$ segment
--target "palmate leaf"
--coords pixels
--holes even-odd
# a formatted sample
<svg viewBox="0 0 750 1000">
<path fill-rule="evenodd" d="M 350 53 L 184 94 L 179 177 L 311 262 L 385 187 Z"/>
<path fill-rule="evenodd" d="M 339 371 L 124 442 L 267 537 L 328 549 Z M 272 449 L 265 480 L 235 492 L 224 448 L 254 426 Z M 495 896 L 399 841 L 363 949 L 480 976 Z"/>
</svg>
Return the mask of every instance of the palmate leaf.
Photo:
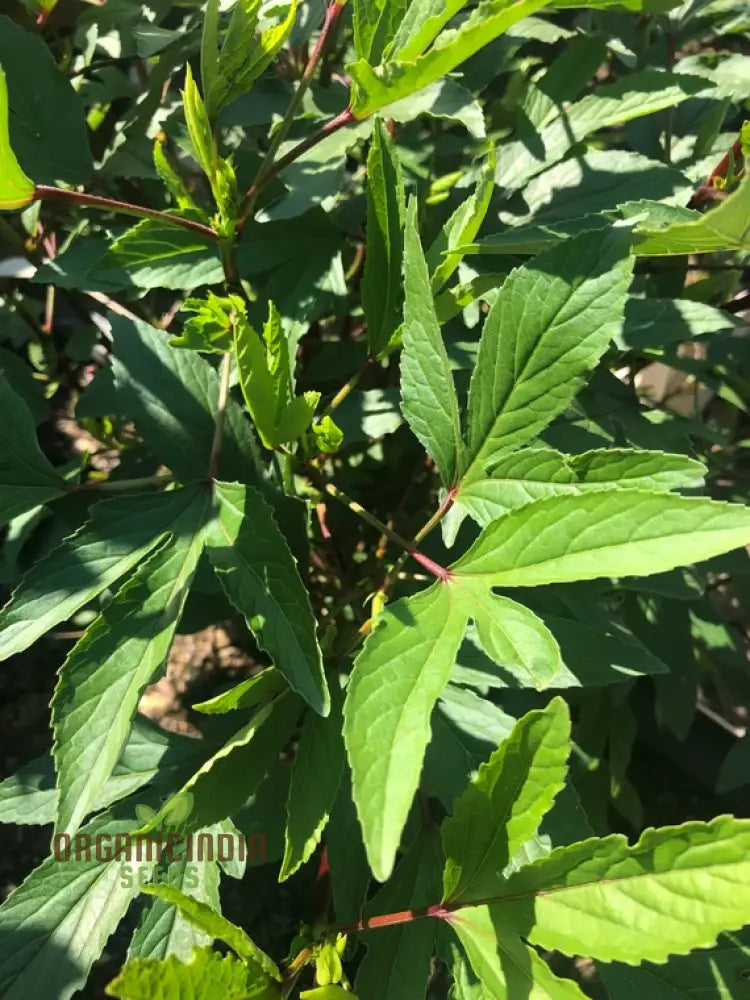
<svg viewBox="0 0 750 1000">
<path fill-rule="evenodd" d="M 634 488 L 656 491 L 701 486 L 706 469 L 702 463 L 681 455 L 672 455 L 657 451 L 626 449 L 602 449 L 571 456 L 543 447 L 532 447 L 501 458 L 489 475 L 473 480 L 460 489 L 461 505 L 479 524 L 486 525 L 510 510 L 545 496 L 586 493 L 597 490 Z"/>
<path fill-rule="evenodd" d="M 166 658 L 203 547 L 205 526 L 211 509 L 211 494 L 203 489 L 173 527 L 172 535 L 123 587 L 77 643 L 62 666 L 52 703 L 53 726 L 55 737 L 54 754 L 60 791 L 55 833 L 73 834 L 95 804 L 125 745 L 140 696 Z"/>
<path fill-rule="evenodd" d="M 512 923 L 504 924 L 485 906 L 478 906 L 455 913 L 449 923 L 461 942 L 474 972 L 481 982 L 479 997 L 483 1000 L 509 1000 L 517 996 L 529 1000 L 586 1000 L 586 996 L 574 981 L 556 976 L 538 952 L 520 939 Z"/>
<path fill-rule="evenodd" d="M 452 486 L 462 465 L 464 447 L 461 432 L 461 421 L 451 368 L 434 308 L 429 274 L 418 233 L 416 199 L 411 200 L 407 214 L 404 263 L 404 282 L 405 294 L 401 378 L 402 410 L 414 433 L 435 461 L 444 484 Z"/>
<path fill-rule="evenodd" d="M 66 1000 L 83 985 L 90 969 L 139 890 L 139 873 L 146 879 L 154 864 L 154 856 L 137 861 L 135 850 L 128 864 L 133 878 L 123 879 L 123 858 L 107 861 L 97 860 L 94 853 L 62 862 L 51 857 L 35 870 L 9 895 L 0 908 L 0 994 L 4 1000 L 27 1000 L 32 996 L 53 996 Z M 109 814 L 84 827 L 83 833 L 111 848 L 117 834 L 132 834 L 138 824 L 133 820 L 115 819 Z"/>
<path fill-rule="evenodd" d="M 369 353 L 376 357 L 386 350 L 401 321 L 405 199 L 404 182 L 397 152 L 384 121 L 378 118 L 374 125 L 372 142 L 367 161 L 367 243 L 362 286 L 362 302 L 367 322 Z"/>
<path fill-rule="evenodd" d="M 4 408 L 4 417 L 0 429 L 0 528 L 16 516 L 59 497 L 65 492 L 65 482 L 43 454 L 38 445 L 33 417 L 26 404 L 12 388 L 4 374 L 0 373 L 0 387 Z M 2 169 L 2 147 L 0 147 L 0 169 Z"/>
<path fill-rule="evenodd" d="M 199 486 L 177 490 L 105 500 L 92 506 L 90 520 L 35 564 L 23 579 L 0 615 L 0 661 L 22 651 L 59 623 L 68 619 L 83 606 L 127 573 L 161 542 L 174 523 L 194 504 L 201 491 Z"/>
<path fill-rule="evenodd" d="M 709 558 L 750 542 L 750 509 L 739 505 L 631 490 L 545 498 L 517 509 L 488 525 L 466 554 L 450 567 L 454 580 L 482 578 L 489 586 L 526 587 L 611 576 L 645 576 Z"/>
<path fill-rule="evenodd" d="M 274 992 L 268 988 L 266 977 L 258 977 L 254 971 L 231 955 L 223 956 L 209 948 L 197 950 L 188 964 L 172 956 L 164 961 L 146 958 L 136 958 L 127 963 L 118 975 L 106 988 L 105 994 L 125 1000 L 152 1000 L 157 996 L 166 1000 L 191 1000 L 196 997 L 204 997 L 208 1000 L 273 1000 Z"/>
<path fill-rule="evenodd" d="M 272 510 L 260 493 L 252 488 L 230 483 L 215 483 L 218 512 L 207 541 L 209 555 L 230 600 L 245 617 L 260 645 L 272 658 L 276 667 L 292 687 L 321 715 L 328 715 L 330 699 L 323 671 L 322 656 L 315 632 L 315 622 L 308 595 L 300 577 L 296 562 L 278 526 Z"/>
<path fill-rule="evenodd" d="M 552 700 L 543 711 L 532 711 L 519 720 L 509 736 L 483 765 L 454 805 L 452 816 L 444 821 L 441 828 L 446 861 L 443 879 L 443 900 L 451 902 L 492 897 L 499 887 L 501 874 L 515 854 L 533 835 L 564 784 L 570 747 L 570 721 L 566 703 L 559 697 Z"/>
<path fill-rule="evenodd" d="M 265 975 L 277 980 L 282 979 L 278 968 L 271 958 L 256 945 L 243 929 L 234 924 L 206 904 L 172 886 L 161 883 L 144 887 L 144 893 L 170 903 L 191 923 L 205 932 L 213 938 L 223 941 L 240 957 L 257 979 Z"/>
<path fill-rule="evenodd" d="M 516 270 L 506 280 L 485 322 L 469 393 L 467 460 L 461 486 L 478 478 L 504 454 L 532 440 L 567 406 L 582 384 L 582 379 L 595 365 L 620 327 L 632 268 L 627 232 L 605 230 L 583 235 L 538 256 L 532 263 Z M 461 487 L 456 498 L 460 504 Z"/>
<path fill-rule="evenodd" d="M 491 917 L 505 927 L 510 924 L 531 943 L 569 955 L 585 953 L 598 960 L 639 964 L 644 960 L 663 963 L 670 955 L 684 954 L 695 948 L 713 946 L 720 932 L 736 929 L 747 923 L 750 903 L 750 821 L 724 816 L 707 823 L 689 822 L 681 826 L 646 830 L 635 845 L 629 845 L 622 835 L 594 838 L 557 850 L 510 876 L 487 908 Z M 472 907 L 461 911 L 462 919 L 472 919 Z"/>
</svg>

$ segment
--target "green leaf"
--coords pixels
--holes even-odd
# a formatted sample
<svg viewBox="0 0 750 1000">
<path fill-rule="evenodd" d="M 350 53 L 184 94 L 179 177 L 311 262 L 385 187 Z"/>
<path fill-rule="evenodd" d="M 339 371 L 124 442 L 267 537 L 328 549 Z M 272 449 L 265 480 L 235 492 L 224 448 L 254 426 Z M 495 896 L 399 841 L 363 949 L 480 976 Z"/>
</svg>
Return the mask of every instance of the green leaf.
<svg viewBox="0 0 750 1000">
<path fill-rule="evenodd" d="M 600 449 L 573 456 L 567 456 L 552 449 L 539 447 L 525 449 L 500 459 L 499 463 L 493 466 L 491 476 L 476 479 L 460 489 L 460 504 L 480 524 L 485 525 L 512 509 L 546 496 L 583 494 L 594 491 L 630 488 L 657 491 L 701 486 L 706 470 L 702 463 L 681 455 L 672 455 L 657 451 L 622 449 Z"/>
<path fill-rule="evenodd" d="M 420 54 L 419 48 L 429 45 L 442 25 L 465 5 L 461 2 L 445 3 L 445 12 L 439 17 L 429 19 L 429 31 L 418 25 L 411 39 L 403 48 L 403 53 L 385 54 L 386 61 L 377 67 L 362 58 L 346 67 L 354 83 L 351 111 L 360 120 L 388 104 L 401 99 L 425 87 L 449 73 L 517 22 L 544 6 L 544 0 L 483 0 L 458 29 L 444 30 L 426 52 Z"/>
<path fill-rule="evenodd" d="M 232 21 L 219 58 L 218 81 L 210 95 L 209 102 L 212 114 L 216 114 L 249 90 L 273 60 L 286 41 L 294 25 L 298 0 L 290 0 L 287 13 L 283 20 L 262 32 L 256 41 L 248 45 L 253 36 L 260 6 L 257 0 L 238 0 L 234 8 Z"/>
<path fill-rule="evenodd" d="M 68 78 L 55 62 L 49 48 L 40 35 L 27 32 L 4 15 L 0 15 L 0 66 L 7 80 L 10 111 L 10 144 L 24 172 L 38 184 L 52 184 L 58 181 L 73 184 L 86 183 L 92 174 L 93 162 L 89 145 L 83 103 L 72 87 Z M 9 164 L 3 161 L 3 172 Z"/>
<path fill-rule="evenodd" d="M 483 470 L 502 455 L 530 441 L 565 409 L 582 384 L 582 377 L 593 368 L 620 327 L 632 270 L 626 233 L 608 230 L 583 235 L 541 254 L 530 264 L 517 269 L 507 278 L 486 319 L 470 388 L 468 420 L 468 460 L 464 480 L 467 484 L 482 476 Z"/>
<path fill-rule="evenodd" d="M 143 833 L 165 829 L 178 834 L 187 834 L 225 819 L 244 806 L 263 781 L 291 736 L 300 712 L 300 700 L 291 692 L 286 692 L 273 702 L 258 709 L 250 721 L 204 764 L 161 808 L 142 828 Z"/>
<path fill-rule="evenodd" d="M 542 688 L 550 684 L 562 665 L 560 650 L 554 636 L 541 619 L 526 607 L 504 596 L 493 594 L 482 580 L 473 585 L 465 580 L 453 579 L 450 583 L 456 603 L 464 611 L 465 617 L 473 619 L 480 644 L 490 658 L 518 679 L 523 686 Z"/>
<path fill-rule="evenodd" d="M 209 493 L 203 490 L 172 528 L 170 540 L 160 547 L 123 587 L 79 640 L 61 668 L 52 703 L 52 713 L 55 738 L 54 751 L 60 794 L 55 832 L 73 835 L 95 804 L 124 747 L 141 694 L 165 660 L 203 547 L 205 525 L 212 501 Z"/>
<path fill-rule="evenodd" d="M 477 900 L 492 897 L 498 889 L 501 874 L 521 846 L 532 837 L 564 784 L 570 747 L 570 720 L 566 703 L 557 696 L 542 710 L 529 712 L 518 721 L 510 735 L 480 768 L 478 773 L 455 804 L 452 816 L 444 821 L 441 828 L 446 861 L 443 879 L 443 900 L 453 902 Z"/>
<path fill-rule="evenodd" d="M 282 673 L 273 668 L 266 668 L 253 676 L 241 682 L 223 693 L 203 702 L 193 704 L 192 708 L 204 714 L 220 714 L 239 709 L 252 708 L 268 699 L 276 697 L 286 686 Z"/>
<path fill-rule="evenodd" d="M 650 226 L 648 221 L 636 224 L 634 231 L 634 252 L 640 255 L 653 256 L 680 255 L 726 251 L 747 251 L 750 247 L 750 177 L 747 173 L 735 191 L 704 214 L 694 213 L 688 221 L 667 222 L 661 226 Z"/>
<path fill-rule="evenodd" d="M 463 446 L 460 415 L 451 368 L 436 315 L 428 271 L 418 232 L 416 199 L 411 200 L 407 214 L 404 266 L 405 297 L 401 373 L 402 410 L 415 435 L 434 459 L 446 486 L 453 485 L 462 462 Z"/>
<path fill-rule="evenodd" d="M 594 959 L 638 964 L 643 960 L 663 962 L 671 955 L 713 945 L 720 932 L 738 928 L 746 924 L 750 894 L 750 821 L 724 816 L 707 823 L 689 822 L 677 827 L 646 830 L 632 847 L 621 834 L 591 839 L 558 850 L 509 877 L 488 910 L 536 945 L 570 955 L 581 953 L 582 947 Z M 462 912 L 470 917 L 472 908 Z"/>
<path fill-rule="evenodd" d="M 273 448 L 275 443 L 276 403 L 276 391 L 274 381 L 267 366 L 266 350 L 257 332 L 252 328 L 243 315 L 237 314 L 234 318 L 234 344 L 239 382 L 246 404 L 263 443 L 266 448 Z"/>
<path fill-rule="evenodd" d="M 408 0 L 353 0 L 353 13 L 354 45 L 357 56 L 373 64 L 381 59 L 385 47 L 391 43 L 399 24 L 408 6 Z"/>
<path fill-rule="evenodd" d="M 399 158 L 384 121 L 378 117 L 374 125 L 372 142 L 367 161 L 367 240 L 364 271 L 362 282 L 362 302 L 367 322 L 368 341 L 370 354 L 375 357 L 387 350 L 393 336 L 400 325 L 402 316 L 402 271 L 404 244 L 405 189 Z"/>
<path fill-rule="evenodd" d="M 4 525 L 17 515 L 62 496 L 66 489 L 65 482 L 43 454 L 38 445 L 34 420 L 25 402 L 16 394 L 4 374 L 0 373 L 0 394 L 2 394 L 4 419 L 0 428 L 0 526 Z"/>
<path fill-rule="evenodd" d="M 158 786 L 169 785 L 189 775 L 205 758 L 207 752 L 202 741 L 167 732 L 140 714 L 133 721 L 133 726 L 118 761 L 94 806 L 95 811 L 102 810 L 147 784 Z M 43 825 L 54 823 L 57 812 L 58 791 L 55 786 L 55 772 L 53 757 L 49 754 L 31 761 L 12 776 L 0 782 L 0 822 L 7 823 Z"/>
<path fill-rule="evenodd" d="M 186 73 L 183 93 L 183 106 L 187 128 L 197 160 L 212 185 L 215 177 L 218 165 L 218 149 L 205 106 L 193 76 L 189 62 L 186 67 Z"/>
<path fill-rule="evenodd" d="M 0 210 L 16 210 L 30 204 L 34 198 L 35 185 L 22 170 L 11 147 L 8 126 L 9 113 L 6 76 L 0 67 Z"/>
<path fill-rule="evenodd" d="M 517 996 L 529 1000 L 586 1000 L 586 996 L 573 980 L 556 976 L 538 952 L 517 937 L 512 924 L 504 923 L 489 906 L 475 906 L 452 915 L 450 925 L 463 945 L 473 970 L 482 983 L 481 997 L 503 999 Z"/>
<path fill-rule="evenodd" d="M 0 908 L 0 989 L 4 1000 L 27 1000 L 32 996 L 52 996 L 65 1000 L 84 985 L 89 971 L 139 890 L 139 874 L 146 879 L 154 861 L 145 859 L 139 862 L 134 851 L 128 865 L 123 867 L 122 857 L 107 861 L 97 860 L 93 853 L 80 859 L 73 855 L 66 863 L 50 857 L 37 868 L 9 895 Z M 84 828 L 82 833 L 110 846 L 118 834 L 133 834 L 136 822 L 106 816 Z"/>
<path fill-rule="evenodd" d="M 195 233 L 157 219 L 144 219 L 128 230 L 111 244 L 104 256 L 89 269 L 87 276 L 94 282 L 125 273 L 127 281 L 122 283 L 143 289 L 162 288 L 176 290 L 191 289 L 218 281 L 222 273 L 220 261 L 210 242 Z"/>
<path fill-rule="evenodd" d="M 163 899 L 155 898 L 144 909 L 140 922 L 133 935 L 128 950 L 128 959 L 141 958 L 164 959 L 171 955 L 183 961 L 189 960 L 195 948 L 211 945 L 212 937 L 185 919 L 178 909 Z M 162 862 L 155 877 L 167 878 L 169 885 L 181 891 L 189 889 L 195 899 L 208 905 L 215 911 L 220 908 L 219 891 L 220 872 L 218 864 L 212 860 L 202 860 L 198 865 L 188 859 L 188 852 L 184 851 L 179 859 L 169 863 Z M 195 836 L 212 835 L 210 831 L 201 831 Z"/>
<path fill-rule="evenodd" d="M 367 951 L 358 968 L 354 990 L 359 1000 L 413 1000 L 424 995 L 429 978 L 436 926 L 433 920 L 420 920 L 380 929 L 365 938 Z M 420 832 L 388 881 L 367 904 L 364 916 L 410 909 L 417 910 L 430 904 L 439 896 L 442 859 L 439 841 L 434 830 Z"/>
<path fill-rule="evenodd" d="M 78 610 L 134 567 L 162 541 L 174 522 L 195 502 L 199 492 L 198 486 L 185 489 L 119 498 L 99 502 L 91 508 L 91 520 L 36 563 L 22 581 L 0 614 L 0 660 L 21 652 L 59 623 L 67 620 Z"/>
<path fill-rule="evenodd" d="M 485 163 L 480 170 L 476 188 L 472 195 L 457 208 L 444 225 L 426 255 L 427 266 L 431 274 L 431 283 L 433 294 L 438 293 L 458 267 L 462 256 L 456 252 L 458 248 L 475 239 L 487 213 L 494 187 L 494 179 L 496 167 L 496 155 L 494 146 L 491 146 Z"/>
<path fill-rule="evenodd" d="M 260 978 L 262 973 L 280 981 L 281 975 L 278 968 L 271 958 L 256 945 L 243 929 L 234 924 L 206 904 L 170 885 L 154 883 L 143 888 L 144 893 L 165 901 L 176 907 L 184 918 L 214 939 L 219 939 L 229 946 L 248 967 L 255 978 Z"/>
<path fill-rule="evenodd" d="M 344 715 L 344 737 L 352 772 L 353 796 L 359 816 L 370 865 L 376 878 L 382 882 L 390 876 L 404 824 L 418 783 L 424 752 L 430 737 L 430 718 L 435 702 L 446 685 L 465 627 L 465 616 L 455 605 L 451 587 L 436 585 L 412 597 L 398 601 L 385 609 L 355 662 L 346 697 Z"/>
<path fill-rule="evenodd" d="M 490 524 L 465 555 L 452 566 L 450 571 L 454 580 L 482 578 L 489 586 L 534 586 L 611 576 L 647 576 L 717 555 L 750 542 L 750 510 L 740 505 L 631 490 L 545 498 L 517 509 Z"/>
<path fill-rule="evenodd" d="M 199 351 L 222 354 L 232 349 L 233 337 L 233 313 L 242 310 L 243 304 L 239 296 L 218 296 L 209 290 L 205 299 L 192 298 L 184 301 L 179 314 L 187 313 L 194 314 L 184 324 L 181 334 L 168 342 L 170 346 Z"/>
<path fill-rule="evenodd" d="M 105 994 L 127 1000 L 153 1000 L 156 996 L 162 1000 L 192 1000 L 197 997 L 213 1000 L 271 1000 L 274 994 L 264 989 L 265 979 L 257 976 L 254 971 L 230 955 L 223 956 L 209 948 L 197 950 L 188 965 L 171 956 L 162 962 L 151 958 L 137 958 L 127 963 L 118 975 L 106 988 Z"/>
<path fill-rule="evenodd" d="M 215 119 L 225 105 L 229 103 L 226 99 L 235 80 L 242 71 L 247 60 L 248 52 L 254 47 L 256 28 L 261 6 L 259 0 L 238 0 L 233 5 L 230 21 L 220 51 L 216 40 L 209 46 L 214 58 L 214 65 L 208 73 L 203 73 L 203 86 L 209 118 Z"/>
<path fill-rule="evenodd" d="M 111 319 L 114 343 L 113 370 L 119 403 L 133 421 L 151 451 L 183 481 L 205 478 L 211 453 L 219 394 L 219 378 L 211 364 L 194 352 L 170 348 L 167 334 L 143 322 L 114 315 Z M 256 482 L 261 478 L 260 463 L 251 426 L 237 403 L 229 398 L 224 414 L 224 426 L 219 473 L 227 478 Z"/>
<path fill-rule="evenodd" d="M 210 120 L 215 117 L 216 112 L 211 103 L 211 95 L 221 78 L 221 70 L 219 60 L 219 0 L 208 0 L 204 14 L 200 51 L 201 83 L 203 91 L 206 96 L 207 115 Z M 233 17 L 237 11 L 243 12 L 245 4 L 240 0 L 235 6 Z"/>
<path fill-rule="evenodd" d="M 208 540 L 209 555 L 230 600 L 244 616 L 262 648 L 268 652 L 276 667 L 292 687 L 321 715 L 328 715 L 330 700 L 323 671 L 321 651 L 315 635 L 315 623 L 308 595 L 300 577 L 296 563 L 277 524 L 272 510 L 259 493 L 252 488 L 230 483 L 215 483 L 218 514 Z"/>
<path fill-rule="evenodd" d="M 332 713 L 325 719 L 314 713 L 306 714 L 296 754 L 292 766 L 291 780 L 287 805 L 287 821 L 285 833 L 285 851 L 278 881 L 286 880 L 308 860 L 320 841 L 337 794 L 345 764 L 345 752 L 342 737 L 342 694 L 334 678 L 331 697 Z"/>
</svg>

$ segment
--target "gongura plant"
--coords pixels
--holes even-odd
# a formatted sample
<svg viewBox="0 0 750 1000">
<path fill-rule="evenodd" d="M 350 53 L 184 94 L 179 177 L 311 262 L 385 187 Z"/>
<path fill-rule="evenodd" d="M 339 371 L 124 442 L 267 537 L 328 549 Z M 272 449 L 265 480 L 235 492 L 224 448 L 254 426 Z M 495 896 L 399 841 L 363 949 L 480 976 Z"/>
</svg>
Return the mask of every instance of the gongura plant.
<svg viewBox="0 0 750 1000">
<path fill-rule="evenodd" d="M 121 966 L 105 991 L 124 1000 L 418 998 L 741 997 L 750 964 L 750 821 L 730 815 L 646 828 L 630 752 L 649 727 L 685 739 L 707 673 L 722 705 L 747 695 L 742 631 L 726 607 L 744 608 L 750 524 L 746 495 L 747 346 L 743 281 L 750 249 L 745 16 L 742 2 L 480 0 L 373 0 L 264 4 L 251 0 L 133 4 L 28 6 L 0 19 L 0 237 L 10 252 L 2 294 L 0 512 L 7 528 L 1 571 L 11 593 L 0 615 L 0 657 L 11 669 L 65 628 L 51 703 L 52 749 L 0 783 L 0 822 L 49 826 L 53 851 L 0 906 L 0 998 L 72 996 L 107 946 Z M 190 736 L 159 727 L 139 712 L 145 691 L 162 676 L 175 638 L 223 622 L 237 630 L 249 665 L 239 682 L 191 699 Z M 219 877 L 241 880 L 236 892 L 267 893 L 266 924 L 285 904 L 262 866 L 295 897 L 283 934 L 243 912 L 223 916 Z M 722 767 L 722 788 L 741 787 L 747 747 L 739 740 Z M 679 374 L 680 405 L 656 396 L 648 372 Z M 76 450 L 49 437 L 63 411 L 87 443 Z M 234 848 L 195 857 L 185 846 L 199 841 Z"/>
</svg>

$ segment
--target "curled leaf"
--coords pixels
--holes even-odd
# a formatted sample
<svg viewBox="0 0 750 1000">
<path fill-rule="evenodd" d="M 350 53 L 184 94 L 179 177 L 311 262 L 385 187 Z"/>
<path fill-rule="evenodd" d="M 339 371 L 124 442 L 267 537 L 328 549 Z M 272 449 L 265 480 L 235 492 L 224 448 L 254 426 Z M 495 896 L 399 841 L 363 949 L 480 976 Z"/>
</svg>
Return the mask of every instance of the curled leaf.
<svg viewBox="0 0 750 1000">
<path fill-rule="evenodd" d="M 0 210 L 13 210 L 24 207 L 34 200 L 35 184 L 22 170 L 11 147 L 8 127 L 9 111 L 7 83 L 4 72 L 0 69 Z"/>
</svg>

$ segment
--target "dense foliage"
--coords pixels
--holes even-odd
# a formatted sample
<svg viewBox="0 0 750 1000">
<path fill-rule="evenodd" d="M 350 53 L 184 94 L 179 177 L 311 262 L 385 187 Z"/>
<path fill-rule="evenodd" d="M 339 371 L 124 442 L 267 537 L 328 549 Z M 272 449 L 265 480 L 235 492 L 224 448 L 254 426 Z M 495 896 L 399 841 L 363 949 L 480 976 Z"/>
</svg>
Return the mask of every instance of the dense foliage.
<svg viewBox="0 0 750 1000">
<path fill-rule="evenodd" d="M 0 658 L 38 672 L 63 643 L 51 705 L 51 750 L 0 783 L 0 823 L 49 826 L 52 853 L 0 905 L 0 999 L 66 998 L 85 986 L 92 967 L 109 948 L 108 996 L 172 1000 L 353 1000 L 744 997 L 750 971 L 750 828 L 739 791 L 750 782 L 750 737 L 739 738 L 750 691 L 748 662 L 750 317 L 749 14 L 745 0 L 556 0 L 277 0 L 107 0 L 101 3 L 23 0 L 0 16 L 0 320 L 0 512 L 2 519 Z M 163 675 L 175 638 L 220 624 L 234 630 L 244 660 L 232 682 L 186 685 L 181 732 L 141 714 L 145 692 Z M 726 735 L 707 809 L 680 805 L 679 815 L 648 826 L 649 763 L 694 745 L 697 716 Z"/>
</svg>

